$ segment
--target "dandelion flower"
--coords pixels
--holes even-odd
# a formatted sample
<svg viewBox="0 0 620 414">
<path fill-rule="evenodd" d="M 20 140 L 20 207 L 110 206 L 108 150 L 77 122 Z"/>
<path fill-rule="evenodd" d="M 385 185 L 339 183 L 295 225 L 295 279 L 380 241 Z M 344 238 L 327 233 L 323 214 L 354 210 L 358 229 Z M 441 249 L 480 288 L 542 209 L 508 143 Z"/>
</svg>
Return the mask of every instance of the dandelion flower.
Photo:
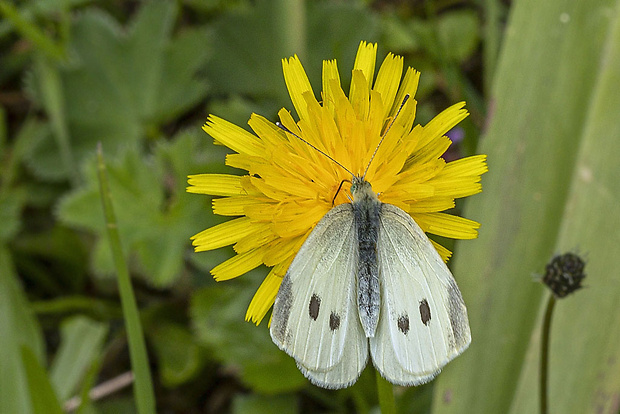
<svg viewBox="0 0 620 414">
<path fill-rule="evenodd" d="M 414 125 L 416 106 L 415 95 L 420 73 L 408 67 L 403 78 L 403 58 L 392 54 L 386 56 L 375 78 L 376 44 L 360 43 L 354 65 L 348 98 L 342 88 L 336 61 L 323 61 L 321 101 L 317 100 L 298 56 L 282 60 L 284 77 L 298 120 L 285 109 L 278 111 L 279 120 L 284 127 L 327 154 L 358 176 L 363 173 L 376 149 L 377 153 L 365 176 L 382 203 L 394 204 L 408 213 L 425 232 L 455 239 L 477 238 L 478 222 L 444 213 L 454 206 L 455 199 L 481 192 L 480 176 L 487 171 L 486 156 L 478 155 L 446 163 L 442 156 L 452 142 L 445 134 L 468 115 L 463 102 L 450 106 L 425 125 Z M 318 151 L 260 115 L 252 114 L 248 123 L 255 134 L 211 114 L 203 128 L 217 142 L 235 151 L 226 157 L 226 165 L 248 171 L 248 175 L 202 174 L 189 176 L 187 192 L 214 196 L 212 207 L 215 214 L 236 218 L 205 230 L 191 237 L 197 253 L 232 245 L 237 255 L 213 268 L 211 272 L 217 282 L 235 278 L 263 264 L 272 268 L 252 299 L 245 317 L 258 325 L 273 305 L 279 287 L 290 263 L 318 221 L 334 206 L 351 201 L 350 194 L 342 182 L 351 180 L 351 175 Z M 433 242 L 441 257 L 446 261 L 452 252 Z M 412 97 L 402 105 L 405 95 Z M 384 141 L 376 148 L 384 133 Z"/>
</svg>

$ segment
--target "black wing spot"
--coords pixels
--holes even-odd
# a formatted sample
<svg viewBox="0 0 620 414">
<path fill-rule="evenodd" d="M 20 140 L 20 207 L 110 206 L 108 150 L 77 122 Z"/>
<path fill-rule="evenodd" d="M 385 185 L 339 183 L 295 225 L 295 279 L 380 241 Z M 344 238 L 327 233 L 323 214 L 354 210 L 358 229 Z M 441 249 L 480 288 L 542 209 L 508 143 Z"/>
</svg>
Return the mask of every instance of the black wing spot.
<svg viewBox="0 0 620 414">
<path fill-rule="evenodd" d="M 316 294 L 313 294 L 309 303 L 309 314 L 312 319 L 315 320 L 318 318 L 320 307 L 321 302 L 321 298 Z"/>
<path fill-rule="evenodd" d="M 419 309 L 420 311 L 421 319 L 424 325 L 428 326 L 428 324 L 431 319 L 431 313 L 429 305 L 426 299 L 423 299 L 420 303 Z"/>
<path fill-rule="evenodd" d="M 340 316 L 337 314 L 333 312 L 332 312 L 330 316 L 330 318 L 329 325 L 331 330 L 333 331 L 337 330 L 340 326 Z"/>
<path fill-rule="evenodd" d="M 410 327 L 409 319 L 408 315 L 405 314 L 398 317 L 397 324 L 400 331 L 406 336 L 408 332 Z"/>
</svg>

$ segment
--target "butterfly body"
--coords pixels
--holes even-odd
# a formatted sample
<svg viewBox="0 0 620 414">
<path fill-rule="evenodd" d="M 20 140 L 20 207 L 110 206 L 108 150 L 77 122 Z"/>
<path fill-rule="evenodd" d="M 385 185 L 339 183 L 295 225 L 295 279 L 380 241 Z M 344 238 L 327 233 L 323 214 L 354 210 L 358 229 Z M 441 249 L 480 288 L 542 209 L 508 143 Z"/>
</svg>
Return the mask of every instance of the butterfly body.
<svg viewBox="0 0 620 414">
<path fill-rule="evenodd" d="M 366 337 L 374 337 L 379 318 L 380 304 L 379 278 L 377 262 L 377 244 L 381 204 L 368 182 L 355 177 L 353 181 L 352 192 L 354 199 L 351 204 L 357 236 L 358 252 L 357 300 L 359 315 Z"/>
<path fill-rule="evenodd" d="M 431 380 L 444 365 L 467 348 L 471 339 L 466 310 L 461 294 L 450 272 L 430 241 L 414 220 L 402 209 L 380 201 L 368 182 L 360 177 L 353 177 L 352 188 L 353 201 L 333 208 L 319 221 L 300 249 L 287 271 L 275 300 L 270 330 L 273 341 L 295 359 L 302 373 L 317 385 L 328 388 L 343 388 L 355 382 L 364 368 L 370 355 L 377 370 L 393 384 L 416 385 Z"/>
</svg>

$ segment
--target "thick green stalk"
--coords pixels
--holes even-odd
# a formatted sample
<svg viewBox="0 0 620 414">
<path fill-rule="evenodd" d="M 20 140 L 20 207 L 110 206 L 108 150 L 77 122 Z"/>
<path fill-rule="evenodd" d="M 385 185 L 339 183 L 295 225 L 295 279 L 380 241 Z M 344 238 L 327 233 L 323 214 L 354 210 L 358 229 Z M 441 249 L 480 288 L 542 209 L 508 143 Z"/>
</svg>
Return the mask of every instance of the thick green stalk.
<svg viewBox="0 0 620 414">
<path fill-rule="evenodd" d="M 382 414 L 396 414 L 396 409 L 393 388 L 392 384 L 382 377 L 378 371 L 376 371 L 377 388 L 379 400 L 380 409 Z"/>
</svg>

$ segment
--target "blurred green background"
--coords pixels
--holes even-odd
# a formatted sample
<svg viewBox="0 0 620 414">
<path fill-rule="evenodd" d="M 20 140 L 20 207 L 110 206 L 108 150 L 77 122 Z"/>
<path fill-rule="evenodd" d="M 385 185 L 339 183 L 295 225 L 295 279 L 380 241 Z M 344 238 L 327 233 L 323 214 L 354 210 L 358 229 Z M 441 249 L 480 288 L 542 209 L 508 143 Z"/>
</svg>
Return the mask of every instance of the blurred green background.
<svg viewBox="0 0 620 414">
<path fill-rule="evenodd" d="M 335 392 L 312 387 L 287 356 L 270 341 L 266 320 L 258 327 L 243 321 L 247 305 L 267 271 L 263 268 L 235 280 L 216 284 L 207 271 L 233 254 L 231 249 L 195 254 L 188 237 L 222 220 L 211 214 L 209 197 L 185 193 L 187 174 L 232 171 L 223 166 L 225 151 L 200 129 L 210 112 L 244 127 L 252 111 L 274 120 L 280 107 L 292 108 L 282 77 L 281 58 L 299 54 L 316 92 L 320 89 L 321 60 L 336 58 L 346 86 L 360 40 L 378 42 L 380 62 L 388 51 L 405 56 L 405 64 L 422 71 L 417 121 L 423 124 L 452 103 L 465 100 L 472 115 L 450 134 L 456 142 L 445 156 L 450 159 L 486 152 L 490 170 L 483 178 L 483 193 L 458 206 L 457 212 L 482 223 L 479 239 L 457 243 L 451 265 L 471 315 L 472 345 L 429 385 L 395 389 L 398 412 L 536 413 L 540 319 L 548 293 L 534 278 L 554 254 L 573 250 L 586 257 L 587 288 L 557 303 L 551 337 L 550 412 L 575 413 L 620 413 L 620 276 L 615 263 L 620 241 L 620 0 L 266 1 L 233 0 L 125 1 L 52 0 L 15 2 L 0 0 L 0 54 L 0 413 L 49 413 L 76 410 L 74 396 L 86 397 L 90 388 L 109 381 L 118 384 L 131 367 L 114 265 L 106 234 L 97 178 L 96 145 L 102 143 L 124 253 L 127 257 L 146 341 L 158 413 L 378 412 L 374 371 L 369 367 L 353 387 Z M 137 412 L 131 385 L 81 405 L 81 413 Z"/>
</svg>

